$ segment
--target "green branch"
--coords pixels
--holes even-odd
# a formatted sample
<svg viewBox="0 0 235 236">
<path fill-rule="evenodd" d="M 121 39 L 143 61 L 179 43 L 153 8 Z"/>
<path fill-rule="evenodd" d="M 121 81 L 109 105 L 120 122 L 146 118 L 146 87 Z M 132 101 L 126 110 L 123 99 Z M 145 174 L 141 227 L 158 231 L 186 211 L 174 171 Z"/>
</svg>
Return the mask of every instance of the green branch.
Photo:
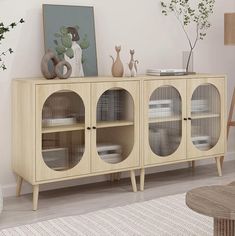
<svg viewBox="0 0 235 236">
<path fill-rule="evenodd" d="M 5 26 L 3 22 L 0 22 L 0 44 L 1 46 L 1 41 L 5 39 L 4 35 L 8 32 L 9 32 L 19 24 L 25 23 L 24 19 L 22 18 L 17 22 L 13 22 L 7 26 Z M 4 70 L 8 69 L 7 68 L 5 64 L 2 59 L 2 57 L 7 55 L 8 53 L 11 54 L 13 53 L 13 51 L 10 47 L 8 50 L 4 51 L 1 53 L 0 54 L 0 69 Z"/>
<path fill-rule="evenodd" d="M 206 35 L 206 31 L 211 27 L 209 20 L 210 15 L 213 13 L 214 3 L 215 5 L 215 0 L 198 0 L 197 8 L 193 9 L 190 5 L 188 0 L 169 0 L 168 3 L 162 1 L 161 4 L 162 9 L 162 13 L 166 16 L 171 13 L 173 13 L 177 19 L 181 26 L 189 44 L 190 48 L 190 55 L 188 61 L 186 70 L 188 70 L 189 61 L 193 51 L 195 48 L 199 40 L 203 40 L 204 39 Z M 194 36 L 192 37 L 191 38 L 186 28 L 187 27 L 188 27 L 193 24 L 195 25 L 195 29 L 196 31 Z"/>
</svg>

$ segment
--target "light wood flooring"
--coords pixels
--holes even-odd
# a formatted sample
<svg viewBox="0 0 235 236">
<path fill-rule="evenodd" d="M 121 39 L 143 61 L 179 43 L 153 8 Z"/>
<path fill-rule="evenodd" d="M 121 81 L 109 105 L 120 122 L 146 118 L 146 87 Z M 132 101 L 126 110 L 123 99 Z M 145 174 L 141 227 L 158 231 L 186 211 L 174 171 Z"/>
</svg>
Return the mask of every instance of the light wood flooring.
<svg viewBox="0 0 235 236">
<path fill-rule="evenodd" d="M 196 187 L 207 185 L 227 184 L 235 180 L 235 161 L 224 162 L 223 177 L 218 177 L 215 164 L 211 165 L 201 166 L 196 167 L 194 171 L 190 168 L 158 173 L 146 176 L 145 191 L 141 192 L 133 193 L 131 188 L 130 179 L 125 179 L 115 183 L 106 182 L 62 189 L 50 191 L 40 192 L 39 199 L 39 209 L 35 212 L 32 211 L 32 195 L 30 194 L 24 195 L 18 198 L 16 197 L 11 197 L 4 199 L 4 210 L 0 218 L 0 229 L 11 227 L 23 224 L 31 223 L 64 216 L 82 214 L 106 208 L 120 206 L 137 202 L 149 200 L 160 197 L 170 195 L 187 192 L 189 190 Z M 139 183 L 139 177 L 137 177 L 137 183 Z"/>
</svg>

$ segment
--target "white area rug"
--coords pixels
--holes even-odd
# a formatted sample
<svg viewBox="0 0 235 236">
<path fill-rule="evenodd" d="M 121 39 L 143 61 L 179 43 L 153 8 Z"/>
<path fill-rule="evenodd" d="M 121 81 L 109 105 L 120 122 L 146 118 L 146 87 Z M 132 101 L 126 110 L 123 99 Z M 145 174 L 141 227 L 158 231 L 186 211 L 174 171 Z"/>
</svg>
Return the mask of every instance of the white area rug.
<svg viewBox="0 0 235 236">
<path fill-rule="evenodd" d="M 175 195 L 144 202 L 132 204 L 127 206 L 107 209 L 94 212 L 83 215 L 73 216 L 60 218 L 23 226 L 11 228 L 0 231 L 0 236 L 13 236 L 56 235 L 58 236 L 63 235 L 70 236 L 77 235 L 94 236 L 98 235 L 101 236 L 112 235 L 116 236 L 129 235 L 150 236 L 154 235 L 159 236 L 209 236 L 213 235 L 213 222 L 212 218 L 197 214 L 188 208 L 185 203 L 185 194 Z"/>
</svg>

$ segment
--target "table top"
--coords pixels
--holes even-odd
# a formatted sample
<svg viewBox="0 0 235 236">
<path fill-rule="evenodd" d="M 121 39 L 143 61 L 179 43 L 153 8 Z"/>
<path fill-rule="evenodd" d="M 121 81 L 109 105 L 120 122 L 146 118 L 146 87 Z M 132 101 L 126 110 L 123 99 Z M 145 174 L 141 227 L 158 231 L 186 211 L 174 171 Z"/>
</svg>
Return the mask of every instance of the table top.
<svg viewBox="0 0 235 236">
<path fill-rule="evenodd" d="M 198 213 L 215 218 L 224 219 L 228 219 L 235 220 L 235 187 L 233 182 L 232 184 L 231 184 L 227 186 L 207 186 L 194 189 L 190 191 L 186 194 L 186 202 L 187 206 Z"/>
</svg>

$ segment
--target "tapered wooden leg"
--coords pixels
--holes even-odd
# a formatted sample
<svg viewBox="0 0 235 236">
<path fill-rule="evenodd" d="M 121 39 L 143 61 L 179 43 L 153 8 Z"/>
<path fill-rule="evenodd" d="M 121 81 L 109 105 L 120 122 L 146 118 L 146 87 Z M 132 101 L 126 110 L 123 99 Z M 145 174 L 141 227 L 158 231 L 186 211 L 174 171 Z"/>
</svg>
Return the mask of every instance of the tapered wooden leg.
<svg viewBox="0 0 235 236">
<path fill-rule="evenodd" d="M 221 156 L 220 160 L 221 168 L 222 169 L 223 168 L 224 156 Z"/>
<path fill-rule="evenodd" d="M 222 176 L 221 161 L 220 159 L 222 158 L 220 157 L 215 157 L 217 168 L 219 176 Z"/>
<path fill-rule="evenodd" d="M 192 161 L 191 164 L 193 171 L 195 168 L 195 161 Z"/>
<path fill-rule="evenodd" d="M 121 177 L 121 173 L 119 172 L 115 174 L 115 179 L 116 181 L 120 181 Z"/>
<path fill-rule="evenodd" d="M 33 210 L 36 211 L 38 207 L 38 203 L 39 189 L 39 185 L 34 185 L 33 188 Z"/>
<path fill-rule="evenodd" d="M 145 177 L 145 169 L 143 168 L 141 169 L 140 178 L 140 191 L 144 191 Z"/>
<path fill-rule="evenodd" d="M 23 179 L 22 177 L 18 176 L 17 179 L 16 192 L 16 196 L 19 197 L 21 193 L 21 191 Z"/>
<path fill-rule="evenodd" d="M 111 173 L 110 176 L 110 181 L 113 182 L 114 182 L 115 178 L 115 173 Z"/>
<path fill-rule="evenodd" d="M 133 170 L 131 170 L 130 173 L 131 180 L 133 191 L 133 192 L 137 192 L 137 188 L 135 175 L 135 171 Z"/>
</svg>

